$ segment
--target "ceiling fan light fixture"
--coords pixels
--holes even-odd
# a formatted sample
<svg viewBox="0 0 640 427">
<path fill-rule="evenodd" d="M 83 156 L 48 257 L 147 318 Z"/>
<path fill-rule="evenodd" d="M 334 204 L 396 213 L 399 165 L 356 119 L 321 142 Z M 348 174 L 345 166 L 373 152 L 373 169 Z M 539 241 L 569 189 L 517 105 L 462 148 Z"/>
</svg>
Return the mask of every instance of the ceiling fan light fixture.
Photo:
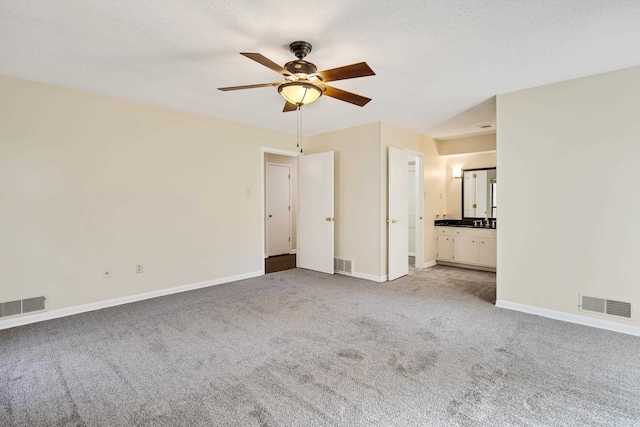
<svg viewBox="0 0 640 427">
<path fill-rule="evenodd" d="M 278 88 L 278 92 L 289 102 L 296 105 L 303 105 L 311 103 L 318 99 L 322 94 L 322 90 L 318 87 L 312 84 L 297 81 L 295 82 L 290 82 L 282 84 Z"/>
</svg>

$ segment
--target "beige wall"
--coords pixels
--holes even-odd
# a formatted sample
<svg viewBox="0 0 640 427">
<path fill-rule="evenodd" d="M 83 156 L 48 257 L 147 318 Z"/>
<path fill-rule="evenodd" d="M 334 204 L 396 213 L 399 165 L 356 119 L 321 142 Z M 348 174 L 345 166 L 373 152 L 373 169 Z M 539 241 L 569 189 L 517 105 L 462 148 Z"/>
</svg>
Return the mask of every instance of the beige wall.
<svg viewBox="0 0 640 427">
<path fill-rule="evenodd" d="M 336 173 L 335 181 L 336 189 L 336 256 L 354 260 L 354 272 L 380 278 L 387 275 L 387 151 L 389 146 L 414 150 L 424 154 L 425 232 L 425 241 L 424 262 L 434 261 L 436 256 L 434 220 L 435 212 L 444 208 L 444 200 L 439 197 L 444 191 L 444 180 L 445 160 L 438 155 L 435 140 L 385 122 L 378 122 L 370 124 L 309 137 L 304 146 L 305 155 L 326 151 L 335 151 Z"/>
<path fill-rule="evenodd" d="M 295 151 L 295 136 L 214 119 L 7 77 L 0 78 L 0 301 L 43 294 L 47 295 L 49 309 L 57 309 L 254 272 L 262 270 L 261 166 L 263 146 Z M 103 268 L 111 268 L 112 278 L 102 279 Z M 136 263 L 144 263 L 144 274 L 135 274 Z"/>
<path fill-rule="evenodd" d="M 487 134 L 469 137 L 449 139 L 445 140 L 436 140 L 438 151 L 440 155 L 449 155 L 495 151 L 496 149 L 496 132 Z"/>
<path fill-rule="evenodd" d="M 448 219 L 462 219 L 462 179 L 453 178 L 452 174 L 452 170 L 456 168 L 465 169 L 487 168 L 496 167 L 497 162 L 496 157 L 496 152 L 489 152 L 485 153 L 480 153 L 459 155 L 443 156 L 446 161 L 445 175 L 446 199 L 446 211 L 441 213 L 446 213 Z M 495 170 L 500 176 L 500 169 Z M 498 189 L 501 185 L 499 181 Z"/>
<path fill-rule="evenodd" d="M 640 66 L 627 69 L 535 88 L 498 96 L 498 170 L 500 186 L 500 212 L 498 240 L 498 300 L 638 326 L 640 322 L 637 312 L 640 307 L 640 283 L 637 269 L 640 237 L 640 198 L 638 194 L 638 166 L 640 162 Z M 579 293 L 634 302 L 636 313 L 634 320 L 628 321 L 615 317 L 593 315 L 578 310 Z"/>
<path fill-rule="evenodd" d="M 446 209 L 446 197 L 445 192 L 446 184 L 446 159 L 438 155 L 436 141 L 430 137 L 422 135 L 421 138 L 421 145 L 424 156 L 424 210 L 425 238 L 424 263 L 434 262 L 437 254 L 435 229 L 433 221 Z"/>
<path fill-rule="evenodd" d="M 290 166 L 291 174 L 290 182 L 292 183 L 291 188 L 291 246 L 292 250 L 296 250 L 297 246 L 297 170 L 298 172 L 297 163 L 297 157 L 284 156 L 270 153 L 265 153 L 265 187 L 266 185 L 266 163 L 273 163 L 286 164 Z M 265 197 L 265 213 L 266 211 L 266 199 Z M 266 249 L 266 240 L 265 242 L 265 251 Z M 266 186 L 265 188 L 265 195 L 266 193 Z"/>
<path fill-rule="evenodd" d="M 381 221 L 379 184 L 380 180 L 379 157 L 380 123 L 374 123 L 308 137 L 303 145 L 305 155 L 334 150 L 335 172 L 335 257 L 353 260 L 353 272 L 378 277 L 380 274 L 380 230 L 379 225 Z"/>
</svg>

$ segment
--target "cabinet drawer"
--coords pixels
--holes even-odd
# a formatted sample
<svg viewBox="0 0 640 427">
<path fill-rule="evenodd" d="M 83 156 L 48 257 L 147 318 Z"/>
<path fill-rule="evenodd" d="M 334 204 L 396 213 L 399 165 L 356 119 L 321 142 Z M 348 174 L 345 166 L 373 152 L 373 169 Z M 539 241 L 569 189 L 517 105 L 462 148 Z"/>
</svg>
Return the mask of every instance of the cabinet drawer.
<svg viewBox="0 0 640 427">
<path fill-rule="evenodd" d="M 482 229 L 480 228 L 476 229 L 472 228 L 468 228 L 466 229 L 465 230 L 465 235 L 469 237 L 486 238 L 493 238 L 494 236 L 494 230 L 490 229 Z"/>
<path fill-rule="evenodd" d="M 452 235 L 452 229 L 449 227 L 436 227 L 437 231 L 437 235 Z"/>
</svg>

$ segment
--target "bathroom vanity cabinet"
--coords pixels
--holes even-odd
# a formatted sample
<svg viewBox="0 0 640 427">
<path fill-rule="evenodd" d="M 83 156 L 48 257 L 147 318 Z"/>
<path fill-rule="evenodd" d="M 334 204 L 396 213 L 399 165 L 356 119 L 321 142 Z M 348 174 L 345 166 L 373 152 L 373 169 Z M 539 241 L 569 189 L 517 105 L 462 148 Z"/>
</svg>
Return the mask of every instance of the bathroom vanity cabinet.
<svg viewBox="0 0 640 427">
<path fill-rule="evenodd" d="M 496 230 L 483 228 L 469 227 L 456 227 L 436 226 L 437 238 L 437 259 L 438 263 L 485 270 L 495 271 L 497 254 L 496 249 Z"/>
</svg>

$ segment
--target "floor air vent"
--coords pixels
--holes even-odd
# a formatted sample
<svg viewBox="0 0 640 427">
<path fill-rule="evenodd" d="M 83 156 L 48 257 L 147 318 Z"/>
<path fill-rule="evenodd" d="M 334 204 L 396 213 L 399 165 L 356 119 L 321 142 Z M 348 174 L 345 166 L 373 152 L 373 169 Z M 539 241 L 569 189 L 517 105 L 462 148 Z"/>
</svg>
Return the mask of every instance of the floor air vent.
<svg viewBox="0 0 640 427">
<path fill-rule="evenodd" d="M 603 314 L 631 319 L 632 315 L 632 304 L 629 302 L 618 301 L 583 295 L 581 295 L 581 310 L 594 312 Z"/>
<path fill-rule="evenodd" d="M 0 303 L 0 318 L 38 311 L 45 310 L 45 296 L 40 296 L 42 297 L 37 297 Z"/>
<path fill-rule="evenodd" d="M 334 271 L 340 273 L 351 274 L 352 272 L 352 260 L 348 260 L 339 258 L 334 258 Z"/>
</svg>

